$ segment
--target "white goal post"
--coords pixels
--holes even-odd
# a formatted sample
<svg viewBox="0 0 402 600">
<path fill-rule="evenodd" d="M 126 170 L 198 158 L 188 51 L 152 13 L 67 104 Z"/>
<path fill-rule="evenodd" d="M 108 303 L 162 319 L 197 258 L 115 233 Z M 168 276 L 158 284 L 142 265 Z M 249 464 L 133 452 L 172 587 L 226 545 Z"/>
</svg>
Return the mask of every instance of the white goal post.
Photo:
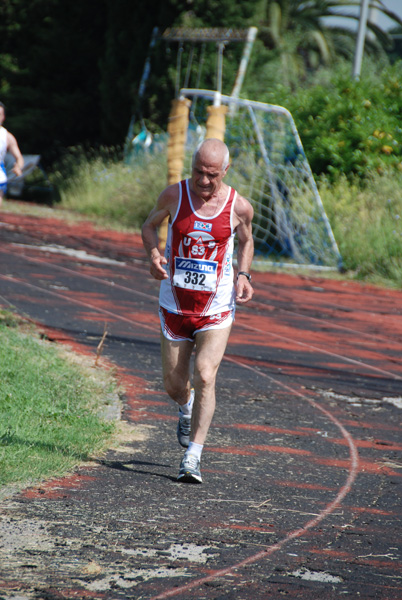
<svg viewBox="0 0 402 600">
<path fill-rule="evenodd" d="M 341 269 L 342 259 L 299 135 L 291 113 L 283 107 L 264 103 L 220 95 L 220 103 L 229 106 L 229 115 L 226 122 L 225 141 L 230 149 L 231 165 L 226 180 L 253 204 L 255 214 L 253 225 L 253 234 L 256 251 L 256 260 L 268 260 L 279 265 L 301 265 L 321 269 Z M 180 90 L 180 97 L 196 100 L 197 112 L 192 114 L 188 138 L 185 171 L 190 171 L 190 161 L 193 150 L 202 137 L 206 108 L 216 97 L 216 92 L 208 90 L 184 88 Z"/>
</svg>

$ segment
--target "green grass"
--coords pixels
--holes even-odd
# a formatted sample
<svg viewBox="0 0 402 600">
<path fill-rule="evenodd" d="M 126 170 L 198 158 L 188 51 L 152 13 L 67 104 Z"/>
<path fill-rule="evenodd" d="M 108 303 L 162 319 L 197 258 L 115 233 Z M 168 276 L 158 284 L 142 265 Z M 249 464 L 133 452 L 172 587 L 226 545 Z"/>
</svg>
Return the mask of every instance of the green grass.
<svg viewBox="0 0 402 600">
<path fill-rule="evenodd" d="M 357 180 L 351 181 L 343 176 L 331 185 L 325 180 L 321 180 L 320 193 L 342 255 L 346 269 L 351 271 L 356 279 L 367 281 L 378 284 L 402 287 L 402 173 L 393 171 L 380 174 L 374 171 L 368 174 L 364 182 Z"/>
<path fill-rule="evenodd" d="M 113 378 L 105 371 L 93 368 L 83 357 L 79 357 L 41 338 L 35 330 L 22 325 L 8 312 L 0 311 L 0 346 L 1 350 L 0 377 L 0 485 L 15 484 L 30 484 L 48 477 L 65 474 L 79 464 L 102 452 L 110 444 L 115 428 L 115 423 L 100 418 L 100 409 L 110 402 L 114 389 Z"/>
</svg>

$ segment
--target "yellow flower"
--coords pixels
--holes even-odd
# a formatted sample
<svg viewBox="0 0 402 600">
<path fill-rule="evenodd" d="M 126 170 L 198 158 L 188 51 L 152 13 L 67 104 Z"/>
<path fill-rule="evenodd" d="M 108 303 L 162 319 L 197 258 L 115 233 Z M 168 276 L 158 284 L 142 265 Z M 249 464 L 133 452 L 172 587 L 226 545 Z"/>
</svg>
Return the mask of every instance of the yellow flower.
<svg viewBox="0 0 402 600">
<path fill-rule="evenodd" d="M 385 145 L 383 147 L 382 145 L 381 152 L 382 152 L 387 155 L 389 155 L 393 152 L 393 148 L 391 146 Z"/>
</svg>

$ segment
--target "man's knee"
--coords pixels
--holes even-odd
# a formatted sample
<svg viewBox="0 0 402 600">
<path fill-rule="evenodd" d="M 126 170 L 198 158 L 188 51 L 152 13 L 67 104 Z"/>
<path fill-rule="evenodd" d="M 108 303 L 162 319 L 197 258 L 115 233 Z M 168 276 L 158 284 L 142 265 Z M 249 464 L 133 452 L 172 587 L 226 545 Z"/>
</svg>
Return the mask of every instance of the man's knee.
<svg viewBox="0 0 402 600">
<path fill-rule="evenodd" d="M 196 365 L 194 372 L 194 382 L 196 386 L 200 385 L 203 386 L 213 385 L 215 383 L 217 370 L 213 365 L 206 363 Z"/>
<path fill-rule="evenodd" d="M 164 374 L 163 380 L 166 393 L 173 399 L 176 400 L 180 399 L 186 396 L 188 387 L 189 387 L 188 380 L 183 380 L 176 374 L 178 373 L 171 372 Z"/>
</svg>

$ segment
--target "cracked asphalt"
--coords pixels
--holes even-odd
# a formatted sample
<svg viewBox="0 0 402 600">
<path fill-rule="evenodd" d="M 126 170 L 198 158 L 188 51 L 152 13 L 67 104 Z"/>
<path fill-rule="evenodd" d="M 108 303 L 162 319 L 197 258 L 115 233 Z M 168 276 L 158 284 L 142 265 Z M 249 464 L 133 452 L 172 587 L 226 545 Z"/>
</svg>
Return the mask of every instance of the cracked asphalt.
<svg viewBox="0 0 402 600">
<path fill-rule="evenodd" d="M 121 416 L 127 431 L 125 442 L 67 476 L 14 492 L 0 491 L 0 598 L 9 600 L 106 599 L 255 600 L 286 597 L 329 600 L 343 597 L 397 600 L 402 598 L 401 526 L 402 292 L 314 275 L 290 275 L 278 272 L 254 272 L 255 297 L 250 306 L 239 308 L 226 355 L 218 374 L 217 409 L 202 461 L 203 486 L 177 484 L 176 479 L 182 451 L 176 440 L 176 410 L 163 391 L 159 352 L 158 285 L 150 276 L 139 235 L 99 229 L 86 222 L 66 223 L 55 210 L 43 218 L 0 212 L 0 304 L 34 320 L 50 339 L 94 356 L 106 322 L 108 331 L 103 355 L 114 366 L 123 390 Z"/>
</svg>

